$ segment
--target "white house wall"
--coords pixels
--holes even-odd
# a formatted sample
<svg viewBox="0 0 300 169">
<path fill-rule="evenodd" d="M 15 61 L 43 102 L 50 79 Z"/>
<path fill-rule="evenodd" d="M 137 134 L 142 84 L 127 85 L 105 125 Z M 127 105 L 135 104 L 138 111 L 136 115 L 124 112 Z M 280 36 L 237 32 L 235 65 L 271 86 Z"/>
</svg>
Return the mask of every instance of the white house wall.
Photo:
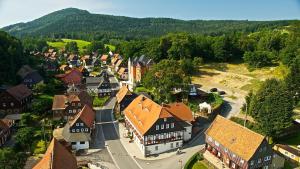
<svg viewBox="0 0 300 169">
<path fill-rule="evenodd" d="M 182 147 L 183 142 L 182 140 L 178 140 L 178 141 L 169 142 L 160 144 L 149 145 L 145 147 L 147 152 L 152 155 L 155 154 L 163 153 L 164 152 L 174 149 L 179 149 L 177 148 Z M 158 149 L 156 151 L 156 147 L 157 145 Z M 172 146 L 173 143 L 173 148 Z M 177 147 L 176 145 L 177 143 Z"/>
<path fill-rule="evenodd" d="M 184 128 L 186 129 L 185 130 L 183 134 L 183 140 L 186 141 L 190 140 L 192 135 L 192 125 Z"/>
<path fill-rule="evenodd" d="M 73 145 L 72 143 L 72 149 L 77 150 L 85 149 L 89 149 L 89 142 L 87 141 L 86 140 L 84 144 L 80 144 L 80 142 L 75 142 L 77 143 Z"/>
</svg>

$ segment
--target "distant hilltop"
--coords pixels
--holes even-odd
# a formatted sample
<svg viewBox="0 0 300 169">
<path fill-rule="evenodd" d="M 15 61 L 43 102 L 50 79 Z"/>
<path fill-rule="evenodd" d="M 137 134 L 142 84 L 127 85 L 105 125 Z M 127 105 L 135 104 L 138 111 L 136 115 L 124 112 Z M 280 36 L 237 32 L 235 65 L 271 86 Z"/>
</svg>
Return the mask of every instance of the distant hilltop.
<svg viewBox="0 0 300 169">
<path fill-rule="evenodd" d="M 216 35 L 233 32 L 252 32 L 263 29 L 268 28 L 272 29 L 289 25 L 292 21 L 287 20 L 277 21 L 269 21 L 225 20 L 182 20 L 167 18 L 135 18 L 129 17 L 98 14 L 93 14 L 85 10 L 73 8 L 68 8 L 54 12 L 32 21 L 25 23 L 19 23 L 2 28 L 5 31 L 17 37 L 32 36 L 42 37 L 61 38 L 66 37 L 73 38 L 86 39 L 92 36 L 102 38 L 135 39 L 142 38 L 157 37 L 172 32 L 179 32 L 198 33 Z"/>
</svg>

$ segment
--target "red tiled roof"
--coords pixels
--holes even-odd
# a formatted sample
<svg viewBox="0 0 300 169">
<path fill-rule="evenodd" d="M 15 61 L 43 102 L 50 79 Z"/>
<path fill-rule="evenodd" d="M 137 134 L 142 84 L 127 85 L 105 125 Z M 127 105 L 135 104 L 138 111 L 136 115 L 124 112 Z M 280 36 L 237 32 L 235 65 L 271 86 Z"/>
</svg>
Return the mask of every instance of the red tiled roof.
<svg viewBox="0 0 300 169">
<path fill-rule="evenodd" d="M 91 128 L 95 120 L 95 114 L 94 110 L 90 107 L 91 106 L 85 105 L 82 110 L 78 113 L 74 119 L 73 121 L 72 119 L 70 126 L 73 126 L 78 119 L 81 119 L 87 126 Z"/>
<path fill-rule="evenodd" d="M 183 120 L 184 121 L 190 122 L 194 121 L 194 119 L 192 113 L 192 112 L 188 106 L 181 102 L 176 102 L 178 103 L 173 103 L 165 105 L 164 106 L 165 110 L 166 109 L 173 115 L 179 119 Z"/>
<path fill-rule="evenodd" d="M 65 109 L 66 96 L 64 95 L 55 95 L 53 99 L 53 101 L 52 110 Z"/>
<path fill-rule="evenodd" d="M 73 69 L 64 74 L 56 75 L 56 77 L 61 78 L 62 81 L 66 84 L 81 84 L 82 77 L 82 73 L 77 69 Z"/>
<path fill-rule="evenodd" d="M 108 55 L 102 55 L 101 58 L 102 61 L 106 61 L 108 59 Z"/>
<path fill-rule="evenodd" d="M 31 95 L 32 95 L 32 91 L 25 86 L 24 84 L 20 84 L 20 85 L 15 86 L 8 89 L 6 91 L 16 99 L 20 101 L 21 100 Z"/>
<path fill-rule="evenodd" d="M 54 138 L 53 138 L 44 156 L 39 162 L 39 163 L 34 166 L 33 169 L 77 169 L 77 161 L 75 157 L 62 145 Z"/>
</svg>

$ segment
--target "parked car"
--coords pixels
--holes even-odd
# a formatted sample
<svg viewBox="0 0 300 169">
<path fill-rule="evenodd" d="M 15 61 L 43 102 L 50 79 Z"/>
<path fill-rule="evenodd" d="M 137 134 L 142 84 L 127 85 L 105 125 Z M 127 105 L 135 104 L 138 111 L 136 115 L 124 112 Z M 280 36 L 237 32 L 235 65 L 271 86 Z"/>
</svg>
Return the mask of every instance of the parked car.
<svg viewBox="0 0 300 169">
<path fill-rule="evenodd" d="M 219 91 L 218 93 L 219 95 L 223 95 L 227 93 L 224 91 Z"/>
<path fill-rule="evenodd" d="M 211 87 L 210 92 L 217 92 L 219 90 L 216 88 L 212 88 Z"/>
</svg>

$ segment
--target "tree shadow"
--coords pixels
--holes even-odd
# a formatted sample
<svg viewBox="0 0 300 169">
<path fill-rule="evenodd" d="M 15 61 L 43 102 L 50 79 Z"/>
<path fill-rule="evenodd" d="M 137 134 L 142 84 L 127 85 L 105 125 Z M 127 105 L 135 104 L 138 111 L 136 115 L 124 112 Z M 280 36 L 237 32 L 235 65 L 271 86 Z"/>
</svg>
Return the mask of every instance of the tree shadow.
<svg viewBox="0 0 300 169">
<path fill-rule="evenodd" d="M 222 110 L 220 114 L 221 115 L 224 117 L 228 117 L 228 114 L 229 116 L 231 109 L 232 111 L 232 107 L 229 102 L 224 100 L 223 107 L 222 105 Z"/>
</svg>

